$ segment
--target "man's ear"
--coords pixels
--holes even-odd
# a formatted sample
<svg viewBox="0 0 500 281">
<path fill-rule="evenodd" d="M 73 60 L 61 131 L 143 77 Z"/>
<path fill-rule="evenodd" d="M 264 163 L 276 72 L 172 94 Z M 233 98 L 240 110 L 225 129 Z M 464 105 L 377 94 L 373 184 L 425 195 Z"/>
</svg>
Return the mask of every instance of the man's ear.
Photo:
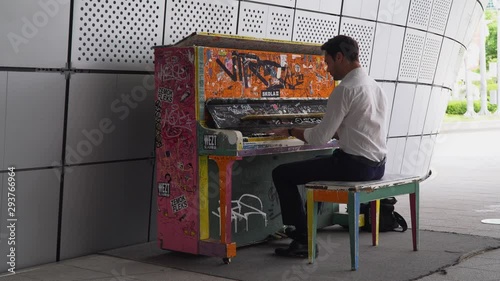
<svg viewBox="0 0 500 281">
<path fill-rule="evenodd" d="M 335 61 L 337 61 L 342 62 L 342 61 L 344 57 L 342 53 L 341 52 L 337 52 L 335 56 L 334 62 Z"/>
</svg>

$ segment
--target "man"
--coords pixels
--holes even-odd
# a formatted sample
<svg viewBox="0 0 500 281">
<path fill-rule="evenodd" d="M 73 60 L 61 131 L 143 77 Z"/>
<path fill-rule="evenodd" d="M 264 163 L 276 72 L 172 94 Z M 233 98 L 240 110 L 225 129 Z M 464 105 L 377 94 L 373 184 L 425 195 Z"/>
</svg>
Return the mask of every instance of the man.
<svg viewBox="0 0 500 281">
<path fill-rule="evenodd" d="M 279 248 L 275 250 L 275 254 L 283 256 L 307 257 L 307 221 L 303 202 L 298 189 L 298 185 L 317 180 L 362 181 L 380 179 L 384 174 L 385 169 L 386 145 L 386 134 L 387 103 L 385 94 L 377 83 L 369 77 L 359 63 L 359 47 L 355 40 L 347 36 L 339 35 L 326 42 L 321 48 L 325 53 L 325 61 L 328 67 L 328 72 L 333 76 L 334 80 L 342 80 L 329 97 L 325 114 L 321 122 L 314 127 L 305 129 L 297 128 L 278 130 L 275 134 L 289 135 L 314 145 L 326 144 L 334 136 L 338 139 L 339 149 L 335 150 L 331 156 L 315 158 L 281 165 L 274 169 L 272 174 L 274 183 L 279 196 L 284 225 L 294 226 L 295 230 L 287 233 L 294 241 L 286 248 Z"/>
</svg>

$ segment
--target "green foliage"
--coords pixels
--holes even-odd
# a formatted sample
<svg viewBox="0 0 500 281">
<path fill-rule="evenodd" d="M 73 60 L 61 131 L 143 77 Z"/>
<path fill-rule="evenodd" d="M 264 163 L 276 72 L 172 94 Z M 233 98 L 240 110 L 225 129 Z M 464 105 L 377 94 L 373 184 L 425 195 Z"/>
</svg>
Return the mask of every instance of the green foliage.
<svg viewBox="0 0 500 281">
<path fill-rule="evenodd" d="M 462 115 L 466 113 L 467 109 L 467 102 L 462 100 L 463 101 L 450 101 L 448 104 L 447 108 L 446 113 L 452 115 Z M 481 102 L 479 101 L 474 101 L 474 110 L 475 112 L 479 112 L 481 107 Z M 488 110 L 491 112 L 495 112 L 497 108 L 497 105 L 488 103 Z"/>
<path fill-rule="evenodd" d="M 497 11 L 495 10 L 487 10 L 485 13 L 485 19 L 489 22 L 487 26 L 488 28 L 489 34 L 485 42 L 486 58 L 486 62 L 487 68 L 491 61 L 494 61 L 497 57 Z"/>
</svg>

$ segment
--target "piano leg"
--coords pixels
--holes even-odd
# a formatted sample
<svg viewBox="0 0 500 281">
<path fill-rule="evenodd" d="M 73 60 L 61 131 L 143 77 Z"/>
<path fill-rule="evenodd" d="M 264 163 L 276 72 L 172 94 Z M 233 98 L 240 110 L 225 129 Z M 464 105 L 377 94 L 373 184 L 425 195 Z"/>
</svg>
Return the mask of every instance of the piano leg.
<svg viewBox="0 0 500 281">
<path fill-rule="evenodd" d="M 236 160 L 241 160 L 241 157 L 237 156 L 210 156 L 209 158 L 215 161 L 218 166 L 219 170 L 220 213 L 220 227 L 221 239 L 220 243 L 226 245 L 227 248 L 226 255 L 223 259 L 225 263 L 230 263 L 230 258 L 236 256 L 236 247 L 235 243 L 231 243 L 231 220 L 232 212 L 231 208 L 232 206 L 231 202 L 232 198 L 232 166 Z"/>
</svg>

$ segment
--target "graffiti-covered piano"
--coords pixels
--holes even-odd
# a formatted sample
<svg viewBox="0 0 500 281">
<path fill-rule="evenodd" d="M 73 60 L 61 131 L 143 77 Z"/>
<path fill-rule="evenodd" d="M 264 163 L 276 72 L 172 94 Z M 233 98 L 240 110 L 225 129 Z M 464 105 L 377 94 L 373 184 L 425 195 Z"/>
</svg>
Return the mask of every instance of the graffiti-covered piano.
<svg viewBox="0 0 500 281">
<path fill-rule="evenodd" d="M 191 35 L 175 45 L 155 47 L 156 117 L 156 169 L 158 228 L 158 238 L 161 249 L 221 257 L 227 261 L 236 255 L 236 245 L 241 246 L 263 241 L 282 227 L 278 197 L 272 183 L 271 172 L 273 168 L 283 163 L 305 159 L 332 152 L 335 142 L 320 146 L 307 145 L 298 139 L 274 136 L 271 129 L 278 127 L 313 126 L 321 120 L 326 107 L 326 101 L 334 86 L 333 78 L 328 75 L 321 51 L 318 45 L 198 33 Z M 324 223 L 331 222 L 334 206 L 327 206 L 322 210 Z"/>
</svg>

